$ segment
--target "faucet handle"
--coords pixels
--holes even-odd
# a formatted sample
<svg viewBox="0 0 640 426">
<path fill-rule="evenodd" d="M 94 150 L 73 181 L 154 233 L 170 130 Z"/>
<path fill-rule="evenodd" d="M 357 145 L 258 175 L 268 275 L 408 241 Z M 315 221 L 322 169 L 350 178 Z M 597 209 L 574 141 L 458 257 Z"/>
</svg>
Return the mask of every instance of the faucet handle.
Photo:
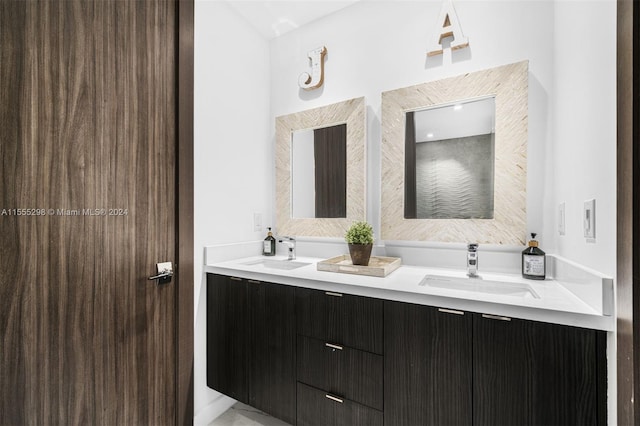
<svg viewBox="0 0 640 426">
<path fill-rule="evenodd" d="M 469 243 L 467 246 L 467 248 L 468 250 L 473 252 L 477 251 L 479 244 L 477 243 Z"/>
</svg>

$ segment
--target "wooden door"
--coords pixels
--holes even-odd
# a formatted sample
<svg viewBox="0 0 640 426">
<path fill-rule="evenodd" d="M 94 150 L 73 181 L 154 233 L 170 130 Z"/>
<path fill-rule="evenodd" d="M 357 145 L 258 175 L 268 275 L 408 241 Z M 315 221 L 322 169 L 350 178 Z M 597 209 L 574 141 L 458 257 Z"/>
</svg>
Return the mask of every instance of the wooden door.
<svg viewBox="0 0 640 426">
<path fill-rule="evenodd" d="M 0 424 L 171 424 L 188 418 L 177 404 L 177 380 L 184 380 L 177 370 L 177 278 L 169 285 L 157 286 L 146 278 L 155 273 L 156 262 L 176 261 L 176 164 L 177 130 L 176 2 L 167 0 L 123 1 L 10 1 L 0 1 L 0 159 L 0 331 Z"/>
</svg>

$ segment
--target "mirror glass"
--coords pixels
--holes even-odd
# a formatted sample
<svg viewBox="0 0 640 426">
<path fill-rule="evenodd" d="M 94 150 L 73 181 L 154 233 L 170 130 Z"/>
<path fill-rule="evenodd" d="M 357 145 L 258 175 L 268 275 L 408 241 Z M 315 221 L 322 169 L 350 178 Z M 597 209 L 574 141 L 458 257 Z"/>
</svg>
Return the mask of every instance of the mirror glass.
<svg viewBox="0 0 640 426">
<path fill-rule="evenodd" d="M 347 214 L 347 139 L 346 124 L 339 124 L 333 126 L 311 129 L 300 130 L 292 132 L 291 143 L 291 183 L 292 187 L 291 214 L 293 218 L 346 218 Z"/>
<path fill-rule="evenodd" d="M 495 97 L 485 97 L 435 106 L 414 111 L 408 111 L 405 115 L 405 219 L 490 219 L 494 218 L 495 130 Z"/>
</svg>

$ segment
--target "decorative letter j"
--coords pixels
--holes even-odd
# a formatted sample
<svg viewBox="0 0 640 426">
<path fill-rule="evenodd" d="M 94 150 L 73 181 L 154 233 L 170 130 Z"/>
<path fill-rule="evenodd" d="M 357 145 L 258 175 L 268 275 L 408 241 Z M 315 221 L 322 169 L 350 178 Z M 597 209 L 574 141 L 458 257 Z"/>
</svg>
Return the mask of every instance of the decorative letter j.
<svg viewBox="0 0 640 426">
<path fill-rule="evenodd" d="M 324 57 L 326 53 L 327 49 L 323 46 L 308 52 L 308 56 L 311 64 L 311 74 L 304 72 L 300 75 L 298 81 L 299 85 L 302 89 L 309 90 L 315 89 L 319 87 L 323 84 L 324 74 Z"/>
</svg>

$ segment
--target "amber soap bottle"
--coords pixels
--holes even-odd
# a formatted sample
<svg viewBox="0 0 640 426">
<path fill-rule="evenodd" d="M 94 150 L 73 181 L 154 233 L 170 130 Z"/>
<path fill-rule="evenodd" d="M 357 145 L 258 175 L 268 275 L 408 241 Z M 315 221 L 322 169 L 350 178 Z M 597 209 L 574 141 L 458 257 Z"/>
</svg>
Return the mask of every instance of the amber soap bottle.
<svg viewBox="0 0 640 426">
<path fill-rule="evenodd" d="M 263 244 L 263 255 L 266 256 L 274 256 L 276 253 L 276 241 L 275 237 L 273 237 L 271 230 L 269 226 L 267 237 L 264 239 Z"/>
<path fill-rule="evenodd" d="M 531 234 L 532 239 L 530 240 L 527 248 L 522 251 L 522 276 L 527 279 L 544 280 L 546 275 L 546 259 L 545 252 L 538 247 L 538 241 L 535 241 L 536 233 Z"/>
</svg>

